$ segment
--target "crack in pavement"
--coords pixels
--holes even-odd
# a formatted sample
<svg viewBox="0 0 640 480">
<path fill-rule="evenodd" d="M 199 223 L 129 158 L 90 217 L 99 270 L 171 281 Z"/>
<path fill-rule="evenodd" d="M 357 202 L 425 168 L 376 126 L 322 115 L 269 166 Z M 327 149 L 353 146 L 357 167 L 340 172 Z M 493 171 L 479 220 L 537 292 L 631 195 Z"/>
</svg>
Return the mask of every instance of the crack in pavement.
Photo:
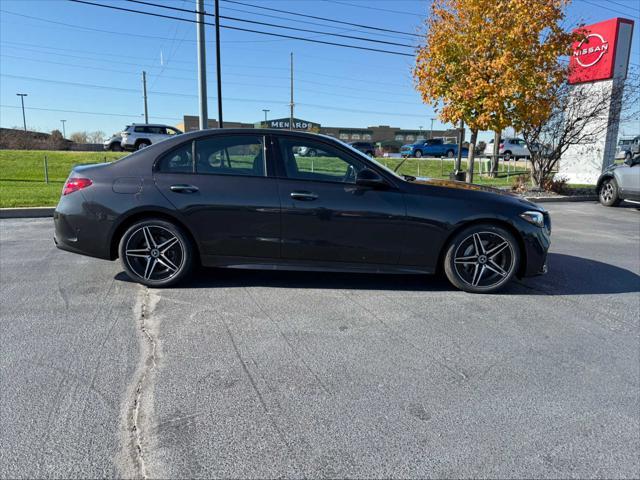
<svg viewBox="0 0 640 480">
<path fill-rule="evenodd" d="M 136 374 L 137 381 L 134 382 L 135 388 L 127 397 L 126 408 L 126 429 L 129 437 L 125 442 L 123 449 L 129 458 L 133 459 L 134 467 L 139 477 L 145 479 L 149 478 L 149 467 L 145 459 L 145 436 L 143 426 L 144 418 L 149 416 L 149 411 L 152 407 L 152 402 L 148 402 L 146 416 L 142 405 L 144 396 L 150 396 L 150 377 L 157 366 L 158 356 L 158 344 L 157 335 L 152 324 L 151 317 L 156 305 L 161 297 L 146 287 L 140 286 L 135 308 L 135 315 L 139 330 L 142 334 L 141 343 L 142 356 Z"/>
</svg>

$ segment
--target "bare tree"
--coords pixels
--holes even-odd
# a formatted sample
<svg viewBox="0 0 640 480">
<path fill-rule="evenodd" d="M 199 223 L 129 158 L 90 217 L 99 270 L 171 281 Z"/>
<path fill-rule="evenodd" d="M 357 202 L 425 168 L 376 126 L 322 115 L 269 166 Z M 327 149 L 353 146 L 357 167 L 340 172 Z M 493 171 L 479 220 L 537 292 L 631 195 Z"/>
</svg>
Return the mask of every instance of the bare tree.
<svg viewBox="0 0 640 480">
<path fill-rule="evenodd" d="M 532 169 L 532 180 L 535 187 L 541 187 L 556 169 L 561 158 L 571 146 L 587 146 L 592 144 L 610 128 L 608 117 L 619 112 L 621 124 L 639 117 L 640 109 L 640 77 L 634 73 L 629 75 L 626 81 L 615 80 L 610 90 L 603 82 L 587 83 L 575 85 L 563 83 L 550 92 L 549 98 L 553 99 L 553 107 L 545 121 L 541 123 L 524 125 L 521 132 L 530 152 Z"/>
<path fill-rule="evenodd" d="M 88 143 L 88 134 L 85 130 L 81 132 L 76 132 L 72 133 L 69 137 L 70 140 L 76 143 L 81 144 Z"/>
<path fill-rule="evenodd" d="M 106 134 L 102 131 L 93 131 L 95 132 L 90 132 L 87 136 L 88 143 L 92 143 L 96 144 L 101 143 L 104 141 Z"/>
</svg>

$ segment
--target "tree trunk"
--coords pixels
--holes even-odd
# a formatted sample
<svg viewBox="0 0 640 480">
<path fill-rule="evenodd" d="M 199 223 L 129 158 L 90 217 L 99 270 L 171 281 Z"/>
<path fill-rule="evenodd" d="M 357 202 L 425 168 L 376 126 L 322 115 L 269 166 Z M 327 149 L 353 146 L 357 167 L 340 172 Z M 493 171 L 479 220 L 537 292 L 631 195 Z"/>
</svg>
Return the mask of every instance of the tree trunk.
<svg viewBox="0 0 640 480">
<path fill-rule="evenodd" d="M 471 129 L 471 137 L 468 149 L 469 150 L 468 155 L 468 165 L 466 177 L 466 183 L 473 183 L 474 166 L 475 154 L 475 149 L 477 141 L 478 131 L 477 129 Z"/>
<path fill-rule="evenodd" d="M 494 133 L 493 152 L 492 150 L 491 166 L 490 177 L 494 179 L 497 175 L 498 169 L 498 164 L 499 146 L 500 142 L 501 132 L 496 131 Z"/>
<path fill-rule="evenodd" d="M 461 171 L 462 146 L 464 139 L 464 123 L 461 119 L 459 126 L 458 133 L 458 149 L 455 164 L 454 172 L 457 174 Z"/>
</svg>

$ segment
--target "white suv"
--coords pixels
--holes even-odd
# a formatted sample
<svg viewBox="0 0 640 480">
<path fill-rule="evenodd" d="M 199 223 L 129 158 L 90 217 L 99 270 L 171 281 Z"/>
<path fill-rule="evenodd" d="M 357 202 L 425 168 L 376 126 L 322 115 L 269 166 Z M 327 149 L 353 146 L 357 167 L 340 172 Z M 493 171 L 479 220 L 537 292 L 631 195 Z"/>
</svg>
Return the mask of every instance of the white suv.
<svg viewBox="0 0 640 480">
<path fill-rule="evenodd" d="M 503 157 L 507 162 L 513 158 L 517 159 L 519 158 L 530 157 L 530 153 L 524 140 L 519 138 L 509 138 L 505 139 L 500 139 L 499 151 L 499 155 Z M 491 156 L 493 153 L 493 140 L 491 140 L 486 146 L 484 152 L 485 156 Z"/>
<path fill-rule="evenodd" d="M 123 150 L 138 150 L 146 147 L 152 144 L 182 133 L 180 130 L 170 126 L 158 124 L 133 124 L 126 127 L 121 134 L 121 146 Z"/>
</svg>

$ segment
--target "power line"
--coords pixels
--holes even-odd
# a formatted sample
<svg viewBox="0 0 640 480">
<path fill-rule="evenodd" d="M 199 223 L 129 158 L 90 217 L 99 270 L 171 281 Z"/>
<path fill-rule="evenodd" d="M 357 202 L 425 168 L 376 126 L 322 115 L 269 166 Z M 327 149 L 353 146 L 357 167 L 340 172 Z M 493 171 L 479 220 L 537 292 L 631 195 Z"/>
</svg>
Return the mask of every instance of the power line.
<svg viewBox="0 0 640 480">
<path fill-rule="evenodd" d="M 311 18 L 314 19 L 341 24 L 385 32 L 395 33 L 409 36 L 420 37 L 420 35 L 406 32 L 371 26 L 363 24 L 354 23 L 323 17 L 305 14 L 284 10 L 261 6 L 246 3 L 234 0 L 221 0 L 225 3 L 230 3 L 237 4 L 263 10 L 273 11 L 301 17 Z"/>
<path fill-rule="evenodd" d="M 82 88 L 118 91 L 124 93 L 139 94 L 139 90 L 103 85 L 73 82 L 58 80 L 53 80 L 49 78 L 41 78 L 26 76 L 14 75 L 1 73 L 0 77 L 12 78 L 17 79 L 33 81 L 44 83 L 52 83 L 72 86 Z M 357 113 L 365 113 L 380 114 L 392 116 L 402 116 L 424 118 L 425 115 L 404 113 L 387 112 L 364 110 L 357 110 L 316 104 L 304 103 L 296 103 L 299 105 L 310 106 L 316 108 L 333 111 L 341 111 Z M 240 102 L 257 103 L 264 104 L 265 102 L 277 104 L 288 105 L 290 102 L 272 99 L 256 99 L 236 97 L 225 97 L 225 100 Z M 153 91 L 148 93 L 156 95 L 192 98 L 197 98 L 197 95 L 172 92 Z"/>
<path fill-rule="evenodd" d="M 414 18 L 424 14 L 389 9 L 374 7 L 367 5 L 367 9 L 399 14 L 406 15 L 414 17 Z M 353 7 L 362 8 L 362 5 L 359 5 L 347 2 L 334 0 L 323 0 L 323 1 L 331 3 L 349 6 Z"/>
<path fill-rule="evenodd" d="M 53 109 L 47 108 L 29 107 L 25 107 L 26 110 L 47 111 L 51 112 L 64 113 L 84 114 L 91 115 L 103 116 L 124 117 L 130 118 L 132 117 L 137 118 L 142 116 L 142 114 L 129 114 L 111 113 L 99 112 L 81 111 L 75 110 Z M 152 116 L 151 118 L 167 120 L 182 120 L 182 118 L 172 117 Z M 21 107 L 13 105 L 0 104 L 0 108 L 7 108 L 20 109 Z"/>
<path fill-rule="evenodd" d="M 271 23 L 220 15 L 221 19 L 272 27 L 296 31 L 326 35 L 375 43 L 388 45 L 405 47 L 410 48 L 414 48 L 413 45 L 399 43 L 380 40 L 370 39 L 365 37 L 361 37 L 328 32 L 281 25 Z M 196 11 L 192 10 L 149 2 L 142 0 L 125 0 L 131 3 L 139 4 L 188 13 L 196 13 Z M 203 15 L 211 17 L 215 17 L 214 14 L 204 12 Z"/>
<path fill-rule="evenodd" d="M 614 9 L 608 6 L 601 5 L 597 3 L 587 0 L 581 0 L 581 1 L 590 5 L 606 9 L 612 12 L 619 13 L 619 14 L 631 16 L 635 18 L 640 18 L 640 16 L 638 15 L 631 15 L 627 12 L 624 12 L 620 10 Z"/>
<path fill-rule="evenodd" d="M 635 8 L 632 6 L 626 5 L 620 2 L 619 2 L 612 0 L 606 0 L 607 2 L 621 7 L 626 8 L 632 9 L 638 12 L 638 8 L 633 9 Z M 609 9 L 608 8 L 608 6 L 602 5 L 600 5 L 601 7 Z M 637 2 L 636 5 L 638 5 Z M 582 1 L 584 0 L 579 0 Z"/>
<path fill-rule="evenodd" d="M 220 25 L 221 28 L 252 33 L 296 40 L 312 43 L 323 44 L 348 48 L 402 56 L 413 57 L 415 56 L 412 54 L 379 49 L 368 47 L 351 45 L 314 39 L 281 34 L 250 29 L 226 25 Z M 131 9 L 95 3 L 82 0 L 67 0 L 72 2 L 116 10 L 175 20 L 193 23 L 198 23 L 197 21 L 183 18 Z M 214 26 L 215 24 L 208 22 L 202 22 L 205 24 Z"/>
</svg>

